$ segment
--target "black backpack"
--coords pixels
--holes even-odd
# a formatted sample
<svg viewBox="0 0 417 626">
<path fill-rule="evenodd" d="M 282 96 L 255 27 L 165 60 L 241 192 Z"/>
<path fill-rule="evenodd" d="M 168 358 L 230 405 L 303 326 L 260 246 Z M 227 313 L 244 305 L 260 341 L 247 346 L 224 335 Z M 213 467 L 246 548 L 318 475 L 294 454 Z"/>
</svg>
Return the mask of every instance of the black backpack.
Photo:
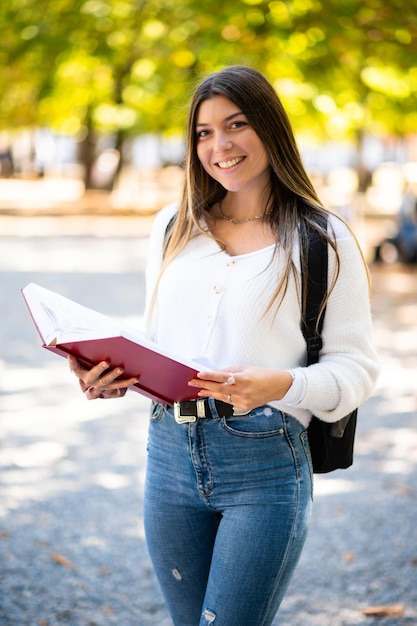
<svg viewBox="0 0 417 626">
<path fill-rule="evenodd" d="M 319 361 L 319 354 L 322 344 L 321 334 L 324 317 L 323 313 L 316 328 L 317 321 L 322 303 L 327 291 L 328 248 L 326 240 L 316 231 L 310 228 L 308 235 L 308 240 L 301 243 L 307 255 L 308 275 L 306 302 L 302 327 L 307 347 L 307 366 Z M 318 473 L 326 473 L 339 469 L 345 469 L 352 466 L 354 442 L 357 420 L 357 408 L 354 411 L 335 423 L 327 423 L 313 416 L 308 427 L 308 435 L 313 465 L 313 472 Z"/>
</svg>

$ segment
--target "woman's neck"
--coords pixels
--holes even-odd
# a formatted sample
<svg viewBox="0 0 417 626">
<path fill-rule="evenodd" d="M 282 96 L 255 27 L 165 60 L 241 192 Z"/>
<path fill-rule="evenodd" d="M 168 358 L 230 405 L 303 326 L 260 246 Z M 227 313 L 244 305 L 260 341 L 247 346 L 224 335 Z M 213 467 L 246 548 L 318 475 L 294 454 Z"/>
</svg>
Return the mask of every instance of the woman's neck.
<svg viewBox="0 0 417 626">
<path fill-rule="evenodd" d="M 260 194 L 259 192 L 255 193 L 251 193 L 227 192 L 220 204 L 220 217 L 223 219 L 231 219 L 239 221 L 246 220 L 259 219 L 259 216 L 263 216 L 269 212 L 270 198 L 269 192 Z"/>
</svg>

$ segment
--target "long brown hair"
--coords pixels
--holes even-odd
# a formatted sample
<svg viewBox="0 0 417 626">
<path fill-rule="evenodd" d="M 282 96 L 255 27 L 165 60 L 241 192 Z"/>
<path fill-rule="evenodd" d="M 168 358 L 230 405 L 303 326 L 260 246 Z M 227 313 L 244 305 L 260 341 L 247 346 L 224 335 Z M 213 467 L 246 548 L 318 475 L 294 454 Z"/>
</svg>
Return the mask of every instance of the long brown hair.
<svg viewBox="0 0 417 626">
<path fill-rule="evenodd" d="M 197 143 L 196 124 L 199 108 L 202 102 L 217 95 L 224 96 L 234 103 L 244 114 L 264 145 L 270 160 L 271 182 L 271 194 L 268 205 L 271 209 L 267 217 L 271 228 L 276 234 L 277 242 L 285 255 L 285 270 L 277 285 L 276 291 L 268 310 L 276 300 L 279 304 L 285 295 L 291 273 L 297 276 L 292 257 L 295 237 L 307 237 L 307 225 L 320 232 L 336 252 L 336 270 L 329 291 L 337 278 L 339 265 L 334 233 L 323 227 L 323 218 L 329 214 L 320 201 L 303 165 L 288 116 L 273 86 L 259 71 L 245 66 L 231 66 L 207 76 L 197 87 L 192 98 L 188 118 L 186 143 L 185 176 L 182 197 L 175 221 L 166 240 L 164 268 L 186 245 L 191 238 L 202 231 L 211 236 L 208 226 L 211 219 L 208 211 L 217 202 L 221 201 L 227 191 L 205 171 L 197 155 Z M 304 279 L 307 270 L 305 257 L 301 252 L 301 270 Z M 299 279 L 296 284 L 302 284 Z"/>
</svg>

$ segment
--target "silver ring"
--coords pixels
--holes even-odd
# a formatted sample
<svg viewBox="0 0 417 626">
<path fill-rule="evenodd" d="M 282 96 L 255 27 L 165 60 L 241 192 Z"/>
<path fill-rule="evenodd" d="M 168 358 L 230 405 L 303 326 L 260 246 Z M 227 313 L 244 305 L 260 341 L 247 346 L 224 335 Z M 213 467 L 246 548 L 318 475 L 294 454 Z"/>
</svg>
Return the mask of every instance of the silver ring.
<svg viewBox="0 0 417 626">
<path fill-rule="evenodd" d="M 226 382 L 227 384 L 231 385 L 235 384 L 235 378 L 233 374 L 234 373 L 230 373 L 228 378 Z"/>
<path fill-rule="evenodd" d="M 100 378 L 99 380 L 101 385 L 104 386 L 106 386 L 107 383 L 102 380 L 104 379 Z"/>
<path fill-rule="evenodd" d="M 227 399 L 228 399 L 228 403 L 231 404 L 232 404 L 232 398 L 231 394 L 228 394 Z"/>
</svg>

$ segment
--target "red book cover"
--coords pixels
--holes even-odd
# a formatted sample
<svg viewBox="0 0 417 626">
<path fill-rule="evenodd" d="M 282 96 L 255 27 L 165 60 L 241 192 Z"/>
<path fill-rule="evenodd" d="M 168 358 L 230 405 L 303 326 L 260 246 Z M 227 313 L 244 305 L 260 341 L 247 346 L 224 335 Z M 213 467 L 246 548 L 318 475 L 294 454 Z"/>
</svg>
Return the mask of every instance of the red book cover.
<svg viewBox="0 0 417 626">
<path fill-rule="evenodd" d="M 140 381 L 130 388 L 156 401 L 171 404 L 176 401 L 182 401 L 196 398 L 196 389 L 188 386 L 188 381 L 195 377 L 201 367 L 196 361 L 181 362 L 145 339 L 138 330 L 77 303 L 54 292 L 32 283 L 21 290 L 30 314 L 42 341 L 42 347 L 66 358 L 70 353 L 88 368 L 104 360 L 109 362 L 111 368 L 121 366 L 124 370 L 123 378 L 138 377 Z"/>
</svg>

